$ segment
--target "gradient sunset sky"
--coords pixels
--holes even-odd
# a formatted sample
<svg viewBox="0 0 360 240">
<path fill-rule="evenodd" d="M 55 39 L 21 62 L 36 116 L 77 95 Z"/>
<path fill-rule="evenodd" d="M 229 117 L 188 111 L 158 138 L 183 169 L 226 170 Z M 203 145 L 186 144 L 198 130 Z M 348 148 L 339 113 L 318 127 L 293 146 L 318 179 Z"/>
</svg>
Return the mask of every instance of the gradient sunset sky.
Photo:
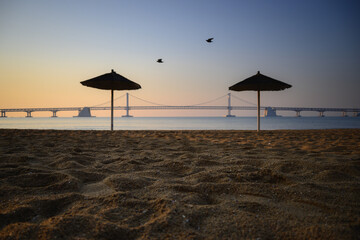
<svg viewBox="0 0 360 240">
<path fill-rule="evenodd" d="M 79 107 L 96 105 L 110 100 L 110 92 L 82 86 L 79 82 L 114 70 L 118 73 L 140 84 L 142 89 L 129 92 L 140 98 L 158 103 L 172 105 L 189 105 L 208 101 L 228 93 L 228 87 L 259 72 L 294 86 L 284 91 L 262 93 L 262 106 L 302 107 L 360 107 L 360 1 L 356 0 L 157 0 L 120 0 L 116 1 L 98 0 L 30 0 L 0 0 L 0 108 L 41 107 Z M 226 114 L 218 111 L 138 111 L 131 113 L 136 116 L 182 116 L 186 115 L 219 116 Z M 256 92 L 233 92 L 238 97 L 256 104 Z M 149 104 L 132 99 L 132 104 L 145 106 Z M 219 103 L 214 101 L 213 105 L 226 105 L 227 101 L 224 97 Z M 250 105 L 233 99 L 234 105 Z M 126 99 L 122 97 L 116 105 L 124 105 Z M 109 112 L 96 112 L 96 115 L 108 116 Z M 58 116 L 71 116 L 75 113 L 59 113 Z M 214 37 L 214 42 L 210 44 L 204 40 Z M 164 64 L 156 63 L 157 58 L 163 58 Z M 116 92 L 116 98 L 126 92 Z M 245 113 L 235 112 L 239 117 Z M 117 117 L 125 112 L 116 112 Z M 42 114 L 50 117 L 51 112 Z"/>
</svg>

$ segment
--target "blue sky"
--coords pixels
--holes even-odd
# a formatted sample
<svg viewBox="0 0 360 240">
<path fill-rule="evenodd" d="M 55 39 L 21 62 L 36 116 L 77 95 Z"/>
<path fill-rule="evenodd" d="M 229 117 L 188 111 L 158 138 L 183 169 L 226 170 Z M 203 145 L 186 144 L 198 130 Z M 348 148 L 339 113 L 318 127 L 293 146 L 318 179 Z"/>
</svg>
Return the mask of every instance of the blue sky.
<svg viewBox="0 0 360 240">
<path fill-rule="evenodd" d="M 263 92 L 261 105 L 280 106 L 321 107 L 360 107 L 360 82 L 358 71 L 360 64 L 360 2 L 348 0 L 341 1 L 325 0 L 302 1 L 264 0 L 233 1 L 229 0 L 183 0 L 81 1 L 40 1 L 0 0 L 0 108 L 23 107 L 91 106 L 109 100 L 109 92 L 83 87 L 79 82 L 113 70 L 142 85 L 142 89 L 131 93 L 141 98 L 160 103 L 172 105 L 184 105 L 200 103 L 226 94 L 228 87 L 254 74 L 259 70 L 264 74 L 293 85 L 291 89 L 279 92 Z M 239 92 L 234 95 L 252 102 L 256 102 L 256 92 Z M 144 112 L 136 115 L 172 115 L 177 113 Z M 204 41 L 210 37 L 214 37 L 214 42 L 209 44 Z M 163 58 L 164 64 L 155 63 L 157 58 Z M 211 112 L 200 115 L 220 115 Z M 145 105 L 134 100 L 133 104 Z M 213 104 L 226 104 L 225 98 L 222 102 Z"/>
</svg>

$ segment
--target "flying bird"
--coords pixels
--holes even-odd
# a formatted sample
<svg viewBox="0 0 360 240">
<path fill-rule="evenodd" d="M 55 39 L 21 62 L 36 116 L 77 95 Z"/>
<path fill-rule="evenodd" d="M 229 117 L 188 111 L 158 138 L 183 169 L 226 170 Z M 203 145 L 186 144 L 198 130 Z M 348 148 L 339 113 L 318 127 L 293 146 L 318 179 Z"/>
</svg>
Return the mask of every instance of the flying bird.
<svg viewBox="0 0 360 240">
<path fill-rule="evenodd" d="M 163 63 L 162 59 L 158 59 L 157 62 L 159 63 Z"/>
<path fill-rule="evenodd" d="M 211 43 L 214 38 L 210 38 L 206 40 L 208 43 Z"/>
</svg>

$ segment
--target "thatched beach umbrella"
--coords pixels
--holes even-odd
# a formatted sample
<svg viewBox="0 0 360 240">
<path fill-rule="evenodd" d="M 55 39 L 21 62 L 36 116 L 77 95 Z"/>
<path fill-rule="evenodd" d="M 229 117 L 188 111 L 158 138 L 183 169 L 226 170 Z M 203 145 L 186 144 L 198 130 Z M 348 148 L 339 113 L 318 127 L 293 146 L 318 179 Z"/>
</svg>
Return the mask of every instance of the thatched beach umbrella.
<svg viewBox="0 0 360 240">
<path fill-rule="evenodd" d="M 229 86 L 229 90 L 238 91 L 246 91 L 248 90 L 253 91 L 257 91 L 258 95 L 257 96 L 258 103 L 257 110 L 257 131 L 260 131 L 260 91 L 277 91 L 284 90 L 284 89 L 292 87 L 292 86 L 283 82 L 274 79 L 269 77 L 262 74 L 258 71 L 258 73 L 230 87 Z"/>
<path fill-rule="evenodd" d="M 113 130 L 113 98 L 114 96 L 113 91 L 116 90 L 131 90 L 140 89 L 141 87 L 140 85 L 118 74 L 113 70 L 112 69 L 111 73 L 104 74 L 94 78 L 84 81 L 81 82 L 82 85 L 95 88 L 107 90 L 111 90 L 111 130 Z"/>
</svg>

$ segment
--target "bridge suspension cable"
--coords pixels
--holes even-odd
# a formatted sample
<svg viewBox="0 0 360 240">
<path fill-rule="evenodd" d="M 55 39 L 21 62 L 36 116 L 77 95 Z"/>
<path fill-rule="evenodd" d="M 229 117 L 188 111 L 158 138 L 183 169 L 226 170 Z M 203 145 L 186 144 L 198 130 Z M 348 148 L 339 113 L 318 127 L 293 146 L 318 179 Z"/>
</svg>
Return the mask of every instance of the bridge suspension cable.
<svg viewBox="0 0 360 240">
<path fill-rule="evenodd" d="M 131 94 L 128 94 L 131 96 L 141 101 L 155 105 L 160 106 L 168 106 L 164 104 L 161 104 L 149 101 L 135 96 Z"/>
<path fill-rule="evenodd" d="M 211 100 L 195 104 L 185 105 L 188 106 L 199 106 L 204 105 L 209 103 L 214 102 L 220 99 L 224 98 L 228 96 L 228 94 L 226 94 Z M 143 99 L 134 95 L 130 94 L 129 95 L 139 100 L 153 105 L 162 106 L 170 106 L 170 105 L 158 103 Z M 256 104 L 243 99 L 238 97 L 233 94 L 231 96 L 235 98 L 236 99 L 251 105 L 256 106 Z M 92 107 L 98 107 L 102 106 L 111 102 L 112 101 L 106 101 L 106 102 L 99 104 L 91 106 Z M 124 94 L 113 100 L 115 101 L 122 98 L 126 96 L 126 94 Z"/>
<path fill-rule="evenodd" d="M 196 104 L 190 105 L 187 106 L 195 106 L 204 105 L 209 103 L 214 102 L 218 100 L 227 96 L 227 94 L 224 95 L 219 97 L 212 100 Z"/>
<path fill-rule="evenodd" d="M 107 101 L 103 103 L 92 106 L 90 107 L 99 107 L 103 105 L 108 104 L 112 101 L 110 100 L 108 101 Z M 114 102 L 119 99 L 124 97 L 126 94 L 124 94 L 114 99 Z"/>
<path fill-rule="evenodd" d="M 224 95 L 208 101 L 196 104 L 188 105 L 185 106 L 195 106 L 204 105 L 218 100 L 227 96 L 227 94 Z M 156 103 L 154 102 L 149 101 L 135 96 L 131 94 L 130 96 L 131 96 L 137 99 L 154 105 L 161 106 L 168 106 L 170 105 Z"/>
<path fill-rule="evenodd" d="M 238 97 L 233 94 L 231 96 L 235 98 L 236 99 L 251 105 L 256 106 L 257 104 L 247 101 Z"/>
</svg>

